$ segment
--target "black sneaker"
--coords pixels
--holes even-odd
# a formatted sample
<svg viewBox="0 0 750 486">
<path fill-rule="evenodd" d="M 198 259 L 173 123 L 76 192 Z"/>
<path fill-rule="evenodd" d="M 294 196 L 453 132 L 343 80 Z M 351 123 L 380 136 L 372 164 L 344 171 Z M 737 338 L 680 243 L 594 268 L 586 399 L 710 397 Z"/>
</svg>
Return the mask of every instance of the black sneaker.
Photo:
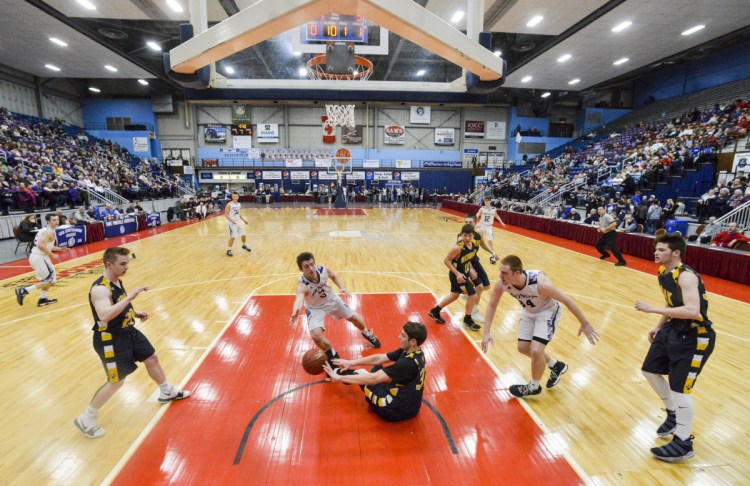
<svg viewBox="0 0 750 486">
<path fill-rule="evenodd" d="M 381 347 L 381 343 L 377 337 L 373 334 L 370 331 L 369 334 L 362 332 L 362 336 L 371 344 L 373 348 L 379 348 Z"/>
<path fill-rule="evenodd" d="M 600 260 L 604 260 L 610 257 L 608 256 L 610 255 L 605 256 L 603 255 L 599 257 Z"/>
<path fill-rule="evenodd" d="M 428 313 L 428 315 L 434 319 L 437 323 L 441 324 L 445 324 L 446 321 L 441 317 L 440 316 L 440 311 L 436 309 L 438 308 L 432 308 Z"/>
<path fill-rule="evenodd" d="M 249 252 L 253 251 L 251 249 L 251 248 L 246 245 L 243 245 L 242 248 L 243 249 Z"/>
<path fill-rule="evenodd" d="M 536 395 L 540 394 L 542 390 L 540 385 L 533 389 L 532 389 L 530 384 L 526 384 L 524 385 L 513 385 L 509 387 L 509 392 L 514 396 L 518 398 L 522 398 L 527 396 Z"/>
<path fill-rule="evenodd" d="M 671 442 L 663 446 L 651 449 L 651 452 L 657 459 L 668 462 L 673 462 L 683 460 L 694 456 L 694 453 L 692 445 L 693 436 L 691 435 L 687 440 L 683 440 L 675 436 Z"/>
<path fill-rule="evenodd" d="M 29 292 L 23 287 L 17 287 L 15 290 L 16 295 L 18 304 L 22 306 L 23 304 L 24 298 Z"/>
<path fill-rule="evenodd" d="M 496 260 L 494 256 L 490 256 L 489 260 L 490 264 L 496 264 Z"/>
<path fill-rule="evenodd" d="M 667 410 L 667 417 L 663 424 L 661 424 L 657 430 L 657 435 L 662 436 L 670 435 L 674 433 L 676 429 L 676 412 L 674 411 Z"/>
<path fill-rule="evenodd" d="M 546 384 L 546 388 L 551 388 L 555 386 L 560 380 L 562 376 L 568 369 L 568 367 L 565 363 L 558 361 L 550 370 L 549 378 Z"/>
<path fill-rule="evenodd" d="M 40 298 L 37 304 L 38 307 L 54 304 L 58 302 L 57 299 L 44 298 Z"/>
<path fill-rule="evenodd" d="M 465 315 L 463 320 L 464 324 L 469 330 L 473 331 L 477 331 L 481 329 L 481 325 L 477 324 L 472 318 L 472 317 L 467 315 L 466 317 Z"/>
<path fill-rule="evenodd" d="M 613 266 L 626 266 L 626 262 L 624 261 L 620 261 L 622 262 L 618 262 Z"/>
<path fill-rule="evenodd" d="M 226 255 L 232 257 L 233 255 L 232 250 L 227 250 Z"/>
</svg>

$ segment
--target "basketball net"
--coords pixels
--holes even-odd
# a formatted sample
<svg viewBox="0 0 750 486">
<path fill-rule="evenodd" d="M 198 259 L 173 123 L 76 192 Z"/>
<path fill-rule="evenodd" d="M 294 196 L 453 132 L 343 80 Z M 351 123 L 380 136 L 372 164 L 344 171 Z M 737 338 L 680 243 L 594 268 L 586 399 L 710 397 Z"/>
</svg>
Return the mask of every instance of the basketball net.
<svg viewBox="0 0 750 486">
<path fill-rule="evenodd" d="M 354 116 L 354 111 L 355 105 L 325 105 L 328 118 L 325 123 L 333 127 L 337 126 L 346 126 L 353 129 L 356 126 Z"/>
</svg>

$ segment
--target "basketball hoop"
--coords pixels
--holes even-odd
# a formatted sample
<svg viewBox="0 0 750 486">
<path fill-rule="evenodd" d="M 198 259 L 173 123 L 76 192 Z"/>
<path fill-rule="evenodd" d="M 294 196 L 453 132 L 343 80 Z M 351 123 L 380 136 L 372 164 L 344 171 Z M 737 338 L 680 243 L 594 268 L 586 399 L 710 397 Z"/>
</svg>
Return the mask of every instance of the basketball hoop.
<svg viewBox="0 0 750 486">
<path fill-rule="evenodd" d="M 327 70 L 328 62 L 328 54 L 321 54 L 310 59 L 307 63 L 308 78 L 318 80 L 340 80 L 351 81 L 355 80 L 364 81 L 368 80 L 372 74 L 373 70 L 373 63 L 369 60 L 361 56 L 354 55 L 354 67 L 349 67 L 347 73 L 340 73 L 330 72 Z"/>
</svg>

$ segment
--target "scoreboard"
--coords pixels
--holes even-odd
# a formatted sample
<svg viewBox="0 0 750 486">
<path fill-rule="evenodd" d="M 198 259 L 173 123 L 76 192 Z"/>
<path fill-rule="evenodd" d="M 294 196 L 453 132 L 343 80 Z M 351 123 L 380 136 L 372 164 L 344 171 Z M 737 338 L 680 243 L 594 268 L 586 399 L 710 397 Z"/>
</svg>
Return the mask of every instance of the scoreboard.
<svg viewBox="0 0 750 486">
<path fill-rule="evenodd" d="M 367 22 L 362 16 L 330 14 L 309 22 L 304 25 L 304 29 L 303 37 L 306 42 L 341 42 L 368 43 Z"/>
<path fill-rule="evenodd" d="M 231 134 L 234 136 L 251 136 L 252 132 L 251 125 L 242 123 L 244 124 L 235 124 L 231 125 Z"/>
</svg>

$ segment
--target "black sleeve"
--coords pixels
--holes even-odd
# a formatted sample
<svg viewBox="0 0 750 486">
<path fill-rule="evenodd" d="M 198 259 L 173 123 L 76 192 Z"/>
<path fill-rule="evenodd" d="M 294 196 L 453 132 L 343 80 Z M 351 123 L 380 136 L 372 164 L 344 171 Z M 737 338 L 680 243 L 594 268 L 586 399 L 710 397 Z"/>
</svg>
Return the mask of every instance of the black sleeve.
<svg viewBox="0 0 750 486">
<path fill-rule="evenodd" d="M 395 362 L 400 358 L 403 353 L 403 350 L 399 348 L 399 349 L 393 351 L 388 353 L 386 353 L 386 355 L 390 361 Z"/>
<path fill-rule="evenodd" d="M 386 374 L 392 380 L 398 383 L 407 383 L 413 380 L 419 374 L 419 369 L 416 363 L 413 359 L 399 359 L 395 364 L 383 369 Z"/>
</svg>

